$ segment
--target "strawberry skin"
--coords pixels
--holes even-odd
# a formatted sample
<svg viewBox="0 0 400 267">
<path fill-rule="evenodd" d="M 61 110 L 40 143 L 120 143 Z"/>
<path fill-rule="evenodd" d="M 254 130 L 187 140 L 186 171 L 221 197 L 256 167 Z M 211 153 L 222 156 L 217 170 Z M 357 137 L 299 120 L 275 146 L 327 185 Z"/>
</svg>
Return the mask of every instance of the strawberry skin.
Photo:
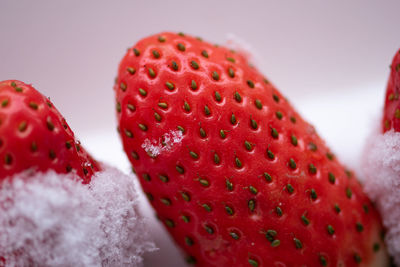
<svg viewBox="0 0 400 267">
<path fill-rule="evenodd" d="M 310 124 L 304 121 L 277 89 L 253 67 L 249 65 L 245 57 L 223 47 L 214 46 L 197 38 L 182 34 L 162 33 L 141 40 L 127 52 L 120 64 L 114 90 L 116 94 L 119 131 L 125 151 L 158 217 L 164 224 L 176 242 L 188 254 L 188 261 L 201 266 L 371 266 L 385 254 L 381 238 L 382 227 L 379 216 L 354 176 L 339 163 Z M 384 260 L 377 266 L 386 266 Z"/>
<path fill-rule="evenodd" d="M 73 171 L 81 178 L 83 183 L 89 183 L 94 172 L 100 170 L 100 168 L 96 161 L 89 155 L 75 138 L 74 134 L 60 113 L 49 100 L 31 86 L 20 81 L 14 80 L 0 81 L 0 157 L 1 161 L 0 168 L 0 181 L 12 175 L 28 170 L 44 172 L 51 169 L 59 173 L 67 173 Z"/>
<path fill-rule="evenodd" d="M 399 100 L 400 92 L 400 49 L 395 55 L 393 59 L 392 63 L 390 67 L 391 71 L 389 79 L 387 86 L 385 101 L 383 122 L 382 123 L 382 128 L 383 132 L 393 129 L 394 131 L 399 132 L 400 130 L 400 98 Z"/>
</svg>

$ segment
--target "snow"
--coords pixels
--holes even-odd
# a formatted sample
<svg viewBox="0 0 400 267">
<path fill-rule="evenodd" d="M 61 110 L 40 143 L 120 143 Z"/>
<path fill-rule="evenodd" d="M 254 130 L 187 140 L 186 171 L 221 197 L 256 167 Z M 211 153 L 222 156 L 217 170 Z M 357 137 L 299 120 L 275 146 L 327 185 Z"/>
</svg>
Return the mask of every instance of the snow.
<svg viewBox="0 0 400 267">
<path fill-rule="evenodd" d="M 364 190 L 377 205 L 382 217 L 384 225 L 387 230 L 385 239 L 389 252 L 394 258 L 397 265 L 400 265 L 400 175 L 400 133 L 391 130 L 383 134 L 377 133 L 373 133 L 367 142 L 363 155 L 362 164 L 362 173 L 364 177 Z"/>
<path fill-rule="evenodd" d="M 7 266 L 143 266 L 143 254 L 148 251 L 154 251 L 155 247 L 149 236 L 146 219 L 138 211 L 138 203 L 136 190 L 133 181 L 134 177 L 126 175 L 111 167 L 104 166 L 104 171 L 96 173 L 89 185 L 83 185 L 76 178 L 76 174 L 57 174 L 52 171 L 30 175 L 26 173 L 19 174 L 6 181 L 0 191 L 0 214 L 0 250 L 6 259 Z"/>
<path fill-rule="evenodd" d="M 138 190 L 139 210 L 146 219 L 146 223 L 152 238 L 158 250 L 151 253 L 146 253 L 143 255 L 145 267 L 163 267 L 167 266 L 182 267 L 187 266 L 184 256 L 180 250 L 175 244 L 164 227 L 156 217 L 155 213 L 142 190 Z M 118 135 L 117 132 L 110 129 L 89 131 L 79 136 L 85 146 L 97 160 L 111 164 L 125 173 L 131 173 L 131 165 L 128 160 L 126 155 L 123 150 L 122 144 Z M 134 182 L 139 189 L 139 180 L 135 177 Z M 103 141 L 107 139 L 107 143 Z"/>
<path fill-rule="evenodd" d="M 170 132 L 166 133 L 161 137 L 157 140 L 153 139 L 150 141 L 147 137 L 141 147 L 150 155 L 154 157 L 158 156 L 161 152 L 170 150 L 174 144 L 177 144 L 181 142 L 183 138 L 182 132 L 178 130 L 171 130 Z"/>
</svg>

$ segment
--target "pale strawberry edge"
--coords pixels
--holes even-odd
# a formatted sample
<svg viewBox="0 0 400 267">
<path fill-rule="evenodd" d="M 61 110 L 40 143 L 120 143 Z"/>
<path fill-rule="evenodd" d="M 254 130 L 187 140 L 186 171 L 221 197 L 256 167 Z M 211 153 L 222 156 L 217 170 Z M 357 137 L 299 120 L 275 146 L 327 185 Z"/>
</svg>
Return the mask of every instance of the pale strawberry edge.
<svg viewBox="0 0 400 267">
<path fill-rule="evenodd" d="M 392 62 L 390 66 L 390 72 L 386 88 L 385 98 L 384 105 L 382 121 L 382 131 L 383 133 L 393 128 L 396 132 L 400 131 L 400 99 L 399 101 L 400 95 L 400 48 L 394 56 Z"/>
</svg>

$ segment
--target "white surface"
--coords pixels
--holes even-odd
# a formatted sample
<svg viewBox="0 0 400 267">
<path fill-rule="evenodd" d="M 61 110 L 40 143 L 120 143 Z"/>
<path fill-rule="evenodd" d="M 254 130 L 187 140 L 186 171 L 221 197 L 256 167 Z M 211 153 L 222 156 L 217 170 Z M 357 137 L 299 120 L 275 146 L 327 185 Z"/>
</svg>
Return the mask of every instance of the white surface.
<svg viewBox="0 0 400 267">
<path fill-rule="evenodd" d="M 365 178 L 365 190 L 371 198 L 376 202 L 383 219 L 384 225 L 387 230 L 386 237 L 386 241 L 389 251 L 394 257 L 397 266 L 400 266 L 400 224 L 399 226 L 400 217 L 400 133 L 392 131 L 388 131 L 384 135 L 375 133 L 371 134 L 363 156 L 362 172 Z"/>
<path fill-rule="evenodd" d="M 8 266 L 26 266 L 30 263 L 36 266 L 63 266 L 67 267 L 84 266 L 92 267 L 103 266 L 124 266 L 137 267 L 142 266 L 143 260 L 142 256 L 145 251 L 154 250 L 154 244 L 149 241 L 149 230 L 146 222 L 138 212 L 138 202 L 132 176 L 128 176 L 113 168 L 107 167 L 104 171 L 98 172 L 88 187 L 84 185 L 71 174 L 57 174 L 50 170 L 47 174 L 37 173 L 31 177 L 21 174 L 13 177 L 12 182 L 5 181 L 0 190 L 0 248 Z M 17 251 L 25 251 L 20 256 Z"/>
</svg>

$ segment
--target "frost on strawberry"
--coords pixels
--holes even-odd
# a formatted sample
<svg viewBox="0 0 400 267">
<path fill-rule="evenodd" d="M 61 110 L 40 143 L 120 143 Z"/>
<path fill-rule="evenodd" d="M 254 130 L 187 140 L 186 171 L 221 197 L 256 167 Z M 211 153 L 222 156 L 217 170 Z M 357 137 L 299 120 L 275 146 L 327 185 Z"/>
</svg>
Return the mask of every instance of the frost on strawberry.
<svg viewBox="0 0 400 267">
<path fill-rule="evenodd" d="M 177 243 L 188 254 L 188 261 L 201 266 L 374 266 L 385 266 L 387 261 L 382 239 L 382 227 L 379 216 L 352 173 L 340 164 L 311 125 L 304 121 L 275 87 L 249 63 L 242 54 L 203 41 L 184 34 L 161 33 L 141 40 L 129 50 L 120 63 L 115 86 L 118 127 L 125 151 L 137 174 L 143 189 L 159 217 Z M 172 134 L 180 131 L 179 141 L 171 141 Z"/>
<path fill-rule="evenodd" d="M 59 173 L 67 173 L 73 171 L 79 175 L 84 183 L 90 182 L 91 177 L 95 171 L 99 170 L 99 166 L 84 149 L 75 138 L 74 134 L 62 116 L 50 101 L 31 86 L 22 82 L 15 80 L 0 81 L 0 181 L 8 177 L 23 171 L 39 171 L 43 172 L 51 169 Z"/>
</svg>

